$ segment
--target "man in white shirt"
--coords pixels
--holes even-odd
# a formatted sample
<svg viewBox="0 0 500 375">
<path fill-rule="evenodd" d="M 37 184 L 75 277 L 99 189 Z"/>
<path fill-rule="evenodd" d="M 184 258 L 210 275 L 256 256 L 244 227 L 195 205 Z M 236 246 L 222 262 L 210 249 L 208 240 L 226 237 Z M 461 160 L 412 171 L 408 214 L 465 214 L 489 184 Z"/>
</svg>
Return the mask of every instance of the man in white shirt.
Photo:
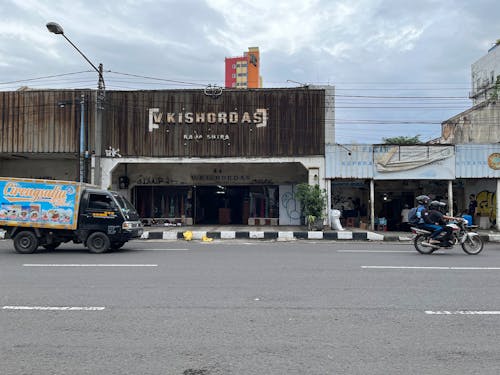
<svg viewBox="0 0 500 375">
<path fill-rule="evenodd" d="M 401 212 L 400 217 L 401 215 L 401 220 L 400 229 L 404 231 L 408 231 L 409 230 L 408 215 L 410 210 L 408 204 L 405 204 L 404 207 Z"/>
</svg>

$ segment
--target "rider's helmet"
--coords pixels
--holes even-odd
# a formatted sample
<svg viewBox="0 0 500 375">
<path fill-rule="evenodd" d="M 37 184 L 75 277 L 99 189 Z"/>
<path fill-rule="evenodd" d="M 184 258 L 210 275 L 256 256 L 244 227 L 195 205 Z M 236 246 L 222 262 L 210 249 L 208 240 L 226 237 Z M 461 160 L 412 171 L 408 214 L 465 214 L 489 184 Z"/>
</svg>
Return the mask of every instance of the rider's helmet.
<svg viewBox="0 0 500 375">
<path fill-rule="evenodd" d="M 416 197 L 416 200 L 418 204 L 426 206 L 430 203 L 431 200 L 429 196 L 425 195 L 421 195 Z"/>
<path fill-rule="evenodd" d="M 446 206 L 446 203 L 434 200 L 429 203 L 429 209 L 441 211 L 442 212 Z"/>
<path fill-rule="evenodd" d="M 429 209 L 438 211 L 445 215 L 446 212 L 446 204 L 445 202 L 435 201 L 431 201 L 433 202 L 429 203 Z"/>
</svg>

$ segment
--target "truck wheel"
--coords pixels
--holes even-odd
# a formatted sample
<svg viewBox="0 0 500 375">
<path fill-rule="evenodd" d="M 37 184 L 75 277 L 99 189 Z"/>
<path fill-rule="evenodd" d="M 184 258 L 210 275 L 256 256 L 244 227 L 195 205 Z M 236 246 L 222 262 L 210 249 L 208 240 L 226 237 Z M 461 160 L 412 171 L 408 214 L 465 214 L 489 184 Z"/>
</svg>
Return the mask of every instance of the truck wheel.
<svg viewBox="0 0 500 375">
<path fill-rule="evenodd" d="M 23 254 L 30 254 L 34 252 L 37 248 L 39 243 L 38 239 L 34 233 L 30 231 L 21 231 L 15 236 L 14 241 L 14 247 L 16 252 Z"/>
<path fill-rule="evenodd" d="M 88 248 L 90 252 L 95 253 L 103 253 L 107 251 L 110 247 L 110 241 L 107 235 L 101 232 L 93 232 L 87 239 L 86 243 Z"/>
</svg>

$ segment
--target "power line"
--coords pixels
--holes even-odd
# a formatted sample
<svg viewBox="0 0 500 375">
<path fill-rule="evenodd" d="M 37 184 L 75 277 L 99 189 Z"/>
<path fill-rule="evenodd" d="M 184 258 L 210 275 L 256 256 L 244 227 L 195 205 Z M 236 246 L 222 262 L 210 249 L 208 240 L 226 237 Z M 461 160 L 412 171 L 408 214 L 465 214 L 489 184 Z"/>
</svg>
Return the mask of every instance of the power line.
<svg viewBox="0 0 500 375">
<path fill-rule="evenodd" d="M 114 71 L 110 71 L 108 72 L 113 73 L 118 75 L 122 75 L 134 77 L 143 79 L 147 79 L 159 81 L 163 81 L 167 82 L 180 84 L 187 85 L 199 86 L 200 84 L 199 83 L 189 82 L 177 80 L 167 79 L 154 77 L 139 75 L 128 73 L 118 72 Z"/>
<path fill-rule="evenodd" d="M 86 71 L 81 71 L 77 72 L 65 73 L 55 75 L 45 76 L 21 80 L 10 81 L 4 82 L 0 82 L 0 85 L 9 84 L 20 83 L 36 81 L 50 78 L 54 78 L 79 74 L 84 73 L 91 72 L 93 72 L 88 70 Z"/>
</svg>

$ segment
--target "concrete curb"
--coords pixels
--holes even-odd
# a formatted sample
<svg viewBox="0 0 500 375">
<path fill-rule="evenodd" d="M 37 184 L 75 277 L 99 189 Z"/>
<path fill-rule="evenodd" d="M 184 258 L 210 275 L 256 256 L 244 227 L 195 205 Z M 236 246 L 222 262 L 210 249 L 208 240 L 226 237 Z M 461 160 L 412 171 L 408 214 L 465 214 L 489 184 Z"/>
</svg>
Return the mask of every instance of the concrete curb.
<svg viewBox="0 0 500 375">
<path fill-rule="evenodd" d="M 263 231 L 192 231 L 192 240 L 202 240 L 204 236 L 214 239 L 226 240 L 235 239 L 288 241 L 299 240 L 334 240 L 377 241 L 404 242 L 409 242 L 413 241 L 413 234 L 403 235 L 396 233 L 386 233 L 382 234 L 368 231 L 364 232 L 356 231 L 340 231 L 336 232 L 330 231 Z M 183 231 L 145 231 L 140 239 L 143 240 L 184 240 Z M 479 233 L 484 242 L 500 242 L 500 233 Z M 5 231 L 0 231 L 0 240 L 5 238 Z"/>
<path fill-rule="evenodd" d="M 342 240 L 367 241 L 409 242 L 412 242 L 414 237 L 411 233 L 405 234 L 384 232 L 383 234 L 369 231 L 285 231 L 191 231 L 193 240 L 201 240 L 205 236 L 209 238 L 221 240 L 241 239 L 250 240 L 269 240 L 282 241 L 305 240 L 328 240 L 333 241 Z M 184 240 L 183 233 L 187 231 L 145 231 L 141 238 L 143 240 Z M 492 233 L 481 233 L 481 238 L 486 242 L 500 242 L 500 234 Z"/>
<path fill-rule="evenodd" d="M 366 241 L 389 241 L 396 240 L 391 237 L 373 232 L 345 231 L 337 231 L 339 232 L 327 231 L 324 232 L 320 231 L 191 231 L 193 240 L 201 240 L 205 236 L 209 238 L 222 240 L 239 239 L 250 239 L 283 241 L 302 240 L 343 240 Z M 184 240 L 183 231 L 145 231 L 141 237 L 142 240 Z"/>
</svg>

